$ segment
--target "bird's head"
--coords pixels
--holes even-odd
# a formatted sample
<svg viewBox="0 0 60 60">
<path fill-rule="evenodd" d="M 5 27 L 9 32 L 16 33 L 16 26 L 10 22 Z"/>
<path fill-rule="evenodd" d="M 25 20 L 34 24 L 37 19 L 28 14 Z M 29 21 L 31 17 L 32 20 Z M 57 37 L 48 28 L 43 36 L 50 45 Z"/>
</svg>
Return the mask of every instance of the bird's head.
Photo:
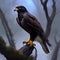
<svg viewBox="0 0 60 60">
<path fill-rule="evenodd" d="M 15 11 L 25 13 L 23 12 L 27 12 L 27 9 L 23 6 L 18 6 L 13 10 Z"/>
</svg>

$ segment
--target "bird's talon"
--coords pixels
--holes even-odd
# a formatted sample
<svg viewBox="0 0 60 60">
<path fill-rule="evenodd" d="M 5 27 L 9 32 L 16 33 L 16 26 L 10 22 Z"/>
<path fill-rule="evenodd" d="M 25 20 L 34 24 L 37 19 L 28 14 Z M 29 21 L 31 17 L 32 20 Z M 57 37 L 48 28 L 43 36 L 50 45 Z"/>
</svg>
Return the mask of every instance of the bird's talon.
<svg viewBox="0 0 60 60">
<path fill-rule="evenodd" d="M 25 43 L 31 46 L 34 46 L 35 44 L 34 45 L 32 40 L 26 40 L 28 41 L 24 41 L 23 44 L 25 44 Z"/>
<path fill-rule="evenodd" d="M 24 44 L 27 42 L 23 41 L 23 45 Z"/>
</svg>

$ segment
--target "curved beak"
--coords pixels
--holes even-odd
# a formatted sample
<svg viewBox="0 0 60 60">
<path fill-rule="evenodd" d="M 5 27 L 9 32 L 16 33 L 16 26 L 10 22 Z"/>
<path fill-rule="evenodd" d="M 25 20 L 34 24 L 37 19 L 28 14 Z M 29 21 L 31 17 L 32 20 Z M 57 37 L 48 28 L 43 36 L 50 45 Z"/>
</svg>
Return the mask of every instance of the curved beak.
<svg viewBox="0 0 60 60">
<path fill-rule="evenodd" d="M 15 8 L 14 11 L 18 11 L 18 8 Z"/>
</svg>

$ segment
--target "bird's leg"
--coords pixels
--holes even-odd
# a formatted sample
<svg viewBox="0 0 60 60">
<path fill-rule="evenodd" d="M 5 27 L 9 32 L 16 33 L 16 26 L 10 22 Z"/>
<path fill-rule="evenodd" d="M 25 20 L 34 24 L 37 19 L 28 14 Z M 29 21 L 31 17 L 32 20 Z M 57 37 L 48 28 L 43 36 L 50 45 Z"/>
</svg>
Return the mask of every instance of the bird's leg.
<svg viewBox="0 0 60 60">
<path fill-rule="evenodd" d="M 25 43 L 31 46 L 34 46 L 35 45 L 32 40 L 29 39 L 23 42 L 24 43 Z"/>
</svg>

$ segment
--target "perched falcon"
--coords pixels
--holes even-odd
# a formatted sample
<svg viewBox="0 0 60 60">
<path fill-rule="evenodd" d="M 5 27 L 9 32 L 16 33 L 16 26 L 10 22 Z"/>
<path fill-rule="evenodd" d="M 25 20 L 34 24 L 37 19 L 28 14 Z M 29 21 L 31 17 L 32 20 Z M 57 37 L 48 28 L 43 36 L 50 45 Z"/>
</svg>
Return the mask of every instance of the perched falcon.
<svg viewBox="0 0 60 60">
<path fill-rule="evenodd" d="M 44 32 L 40 24 L 36 18 L 36 17 L 29 13 L 25 7 L 23 6 L 17 6 L 14 11 L 17 11 L 18 15 L 17 19 L 16 19 L 19 25 L 26 31 L 30 34 L 30 40 L 27 41 L 28 44 L 32 45 L 33 43 L 33 42 L 38 35 L 41 39 L 42 43 L 41 45 L 43 49 L 45 52 L 45 53 L 49 53 L 49 48 L 48 50 L 47 43 L 49 46 L 48 41 L 49 40 L 45 37 Z"/>
</svg>

